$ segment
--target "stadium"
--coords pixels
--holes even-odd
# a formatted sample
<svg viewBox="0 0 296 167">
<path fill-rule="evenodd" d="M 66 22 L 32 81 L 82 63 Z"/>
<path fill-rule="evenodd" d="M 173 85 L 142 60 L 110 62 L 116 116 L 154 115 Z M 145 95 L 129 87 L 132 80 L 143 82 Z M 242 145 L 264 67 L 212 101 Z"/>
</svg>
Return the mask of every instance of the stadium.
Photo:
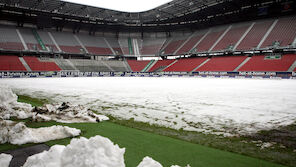
<svg viewBox="0 0 296 167">
<path fill-rule="evenodd" d="M 296 100 L 295 82 L 296 76 L 296 2 L 292 0 L 260 0 L 254 1 L 232 0 L 169 0 L 146 9 L 138 9 L 149 5 L 152 0 L 145 5 L 142 1 L 136 11 L 127 11 L 123 8 L 113 9 L 115 2 L 108 7 L 80 2 L 53 0 L 0 0 L 0 167 L 15 166 L 33 167 L 42 166 L 159 167 L 164 166 L 219 167 L 234 166 L 245 167 L 296 166 Z M 126 2 L 126 6 L 135 7 L 135 2 Z"/>
</svg>

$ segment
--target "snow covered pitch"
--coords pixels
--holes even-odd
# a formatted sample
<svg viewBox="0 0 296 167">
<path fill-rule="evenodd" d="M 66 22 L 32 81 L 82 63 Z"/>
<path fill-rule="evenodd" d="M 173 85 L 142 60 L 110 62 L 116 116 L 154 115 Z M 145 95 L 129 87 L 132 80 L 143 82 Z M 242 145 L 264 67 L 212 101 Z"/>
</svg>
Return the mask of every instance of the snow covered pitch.
<svg viewBox="0 0 296 167">
<path fill-rule="evenodd" d="M 137 121 L 153 123 L 177 129 L 191 130 L 200 132 L 227 135 L 233 135 L 251 133 L 264 129 L 268 129 L 293 123 L 296 119 L 296 93 L 296 80 L 280 80 L 238 79 L 195 78 L 140 78 L 142 77 L 120 78 L 105 77 L 101 78 L 56 78 L 12 79 L 0 79 L 0 85 L 7 85 L 13 89 L 17 94 L 24 94 L 39 98 L 49 98 L 57 102 L 62 102 L 66 101 L 76 104 L 81 104 L 92 109 L 104 114 L 110 114 L 114 116 L 126 119 L 134 118 Z"/>
</svg>

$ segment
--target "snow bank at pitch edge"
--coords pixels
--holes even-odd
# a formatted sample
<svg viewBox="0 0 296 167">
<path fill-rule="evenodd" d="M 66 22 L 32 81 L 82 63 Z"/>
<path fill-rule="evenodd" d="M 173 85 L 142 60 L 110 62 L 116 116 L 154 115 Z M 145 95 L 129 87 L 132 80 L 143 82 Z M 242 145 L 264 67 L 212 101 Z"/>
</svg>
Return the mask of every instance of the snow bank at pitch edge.
<svg viewBox="0 0 296 167">
<path fill-rule="evenodd" d="M 59 122 L 66 123 L 89 122 L 98 122 L 106 120 L 109 120 L 109 118 L 103 115 L 99 115 L 94 113 L 90 110 L 86 108 L 81 105 L 72 105 L 69 103 L 65 103 L 54 105 L 46 104 L 45 106 L 32 108 L 31 104 L 28 104 L 17 102 L 17 98 L 16 94 L 14 94 L 10 88 L 1 86 L 0 89 L 0 119 L 10 119 L 10 117 L 16 117 L 19 119 L 32 118 L 36 121 L 48 121 L 53 120 Z"/>
<path fill-rule="evenodd" d="M 23 122 L 17 123 L 13 121 L 5 120 L 0 120 L 0 142 L 1 144 L 6 143 L 17 144 L 19 145 L 27 143 L 40 143 L 52 140 L 60 139 L 69 137 L 73 137 L 77 136 L 82 132 L 78 129 L 72 128 L 65 126 L 55 126 L 39 128 L 27 128 Z"/>
<path fill-rule="evenodd" d="M 72 139 L 69 145 L 65 146 L 60 145 L 56 145 L 52 146 L 49 150 L 41 153 L 30 156 L 25 163 L 23 167 L 38 167 L 42 166 L 47 167 L 125 167 L 124 158 L 125 148 L 121 148 L 115 144 L 107 138 L 98 135 L 89 139 L 82 137 L 78 139 Z M 138 167 L 162 167 L 162 165 L 149 157 L 145 157 Z M 171 167 L 180 167 L 175 165 Z"/>
<path fill-rule="evenodd" d="M 1 155 L 0 153 L 0 163 L 1 167 L 8 167 L 12 158 L 12 156 L 11 155 L 2 153 Z"/>
</svg>

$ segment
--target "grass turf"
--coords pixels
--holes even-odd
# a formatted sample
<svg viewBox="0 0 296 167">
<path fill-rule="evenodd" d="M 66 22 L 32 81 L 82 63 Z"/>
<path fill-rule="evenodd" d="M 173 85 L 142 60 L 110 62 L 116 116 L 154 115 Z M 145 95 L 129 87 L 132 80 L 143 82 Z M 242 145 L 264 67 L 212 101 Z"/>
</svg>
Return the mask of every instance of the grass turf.
<svg viewBox="0 0 296 167">
<path fill-rule="evenodd" d="M 149 156 L 158 161 L 165 166 L 176 164 L 184 166 L 189 164 L 193 167 L 207 167 L 211 166 L 220 167 L 227 167 L 231 166 L 242 167 L 265 167 L 277 167 L 282 166 L 270 162 L 242 155 L 211 148 L 179 140 L 164 136 L 154 134 L 108 122 L 94 123 L 82 123 L 64 124 L 51 121 L 44 123 L 27 122 L 27 126 L 35 128 L 54 125 L 58 124 L 80 129 L 82 130 L 82 136 L 89 138 L 96 135 L 100 135 L 108 138 L 115 143 L 122 147 L 126 148 L 125 161 L 127 167 L 136 167 L 145 156 Z M 67 138 L 68 139 L 57 140 L 44 143 L 48 145 L 60 144 L 65 145 L 69 143 L 71 139 Z"/>
</svg>

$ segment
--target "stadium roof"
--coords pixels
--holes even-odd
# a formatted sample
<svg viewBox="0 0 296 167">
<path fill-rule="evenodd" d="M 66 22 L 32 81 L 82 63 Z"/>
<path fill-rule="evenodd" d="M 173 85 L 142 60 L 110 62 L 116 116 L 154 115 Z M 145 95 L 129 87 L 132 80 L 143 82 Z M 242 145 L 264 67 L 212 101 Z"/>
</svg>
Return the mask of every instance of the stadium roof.
<svg viewBox="0 0 296 167">
<path fill-rule="evenodd" d="M 171 0 L 94 0 L 63 0 L 63 1 L 75 3 L 79 4 L 84 5 L 102 8 L 109 9 L 117 11 L 128 12 L 142 12 L 150 10 L 167 3 L 173 1 Z"/>
<path fill-rule="evenodd" d="M 295 0 L 252 0 L 248 1 L 244 0 L 173 0 L 148 11 L 138 12 L 126 12 L 98 7 L 57 0 L 0 0 L 0 19 L 12 20 L 20 22 L 27 22 L 37 24 L 41 27 L 51 26 L 60 27 L 68 26 L 74 28 L 85 27 L 91 29 L 111 29 L 115 29 L 118 31 L 125 29 L 128 31 L 141 31 L 149 29 L 152 31 L 167 31 L 186 28 L 194 29 L 199 28 L 242 21 L 252 20 L 260 18 L 275 17 L 291 12 L 295 12 Z M 282 6 L 286 3 L 290 3 L 292 7 L 290 12 L 282 12 Z"/>
</svg>

